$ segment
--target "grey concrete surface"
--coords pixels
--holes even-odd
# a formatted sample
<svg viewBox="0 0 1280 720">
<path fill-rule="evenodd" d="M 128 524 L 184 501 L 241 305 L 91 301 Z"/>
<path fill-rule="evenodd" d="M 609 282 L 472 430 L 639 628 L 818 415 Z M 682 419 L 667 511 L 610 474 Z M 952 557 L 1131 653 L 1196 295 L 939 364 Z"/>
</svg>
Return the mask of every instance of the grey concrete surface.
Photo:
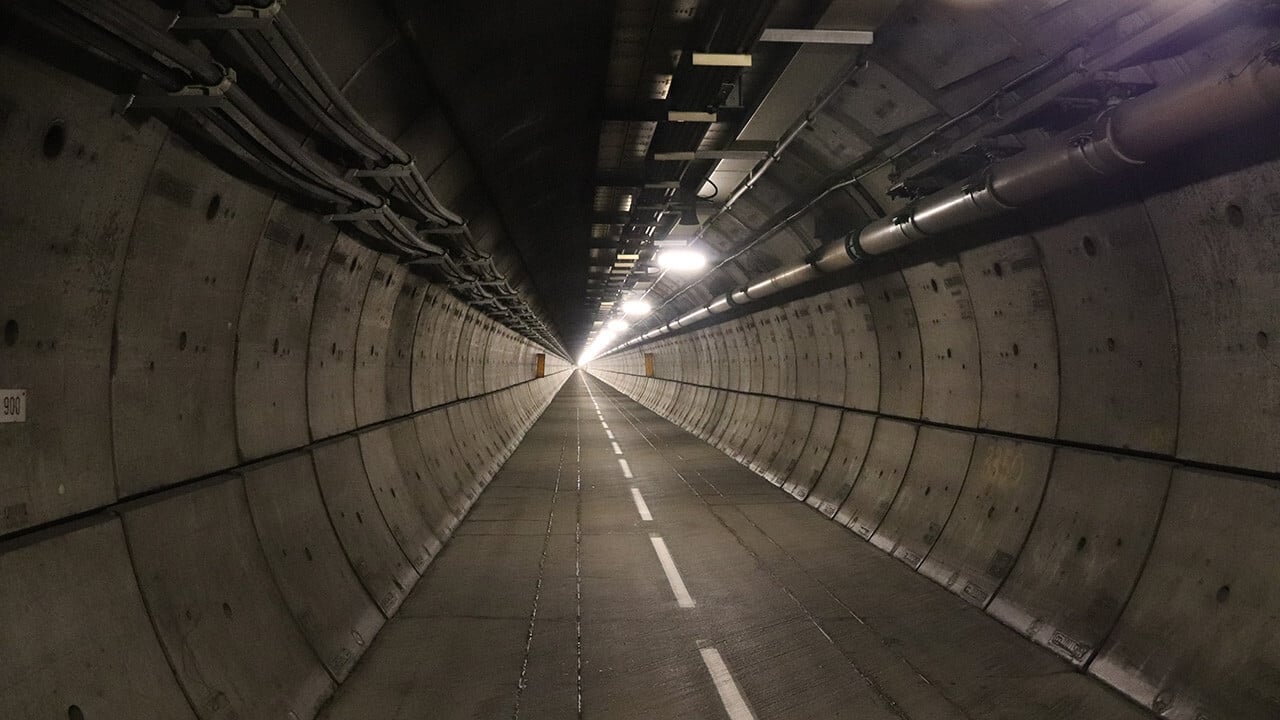
<svg viewBox="0 0 1280 720">
<path fill-rule="evenodd" d="M 584 373 L 569 381 L 494 480 L 321 717 L 328 720 L 436 718 L 887 718 L 922 720 L 954 718 L 1143 718 L 1148 714 L 1110 689 L 877 551 L 698 439 Z M 701 653 L 713 647 L 723 659 L 751 715 L 729 715 Z M 681 607 L 651 542 L 660 535 L 695 607 Z M 652 520 L 642 517 L 632 490 L 639 493 Z M 914 623 L 894 606 L 908 606 Z"/>
</svg>

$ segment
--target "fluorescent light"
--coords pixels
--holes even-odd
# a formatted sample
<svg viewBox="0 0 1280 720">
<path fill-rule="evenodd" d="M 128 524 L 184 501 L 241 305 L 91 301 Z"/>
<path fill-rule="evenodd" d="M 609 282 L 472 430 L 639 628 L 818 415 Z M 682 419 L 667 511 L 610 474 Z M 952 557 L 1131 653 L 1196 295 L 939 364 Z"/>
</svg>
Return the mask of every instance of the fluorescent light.
<svg viewBox="0 0 1280 720">
<path fill-rule="evenodd" d="M 614 319 L 609 322 L 607 326 L 610 330 L 619 332 L 629 328 L 630 324 L 624 320 L 620 319 Z"/>
<path fill-rule="evenodd" d="M 704 53 L 693 52 L 692 57 L 692 65 L 697 66 L 730 67 L 750 67 L 752 63 L 752 56 L 748 54 Z"/>
<path fill-rule="evenodd" d="M 649 302 L 642 300 L 632 300 L 623 302 L 621 307 L 624 314 L 631 316 L 642 316 L 646 315 L 651 311 L 652 307 Z"/>
<path fill-rule="evenodd" d="M 686 249 L 674 249 L 661 252 L 657 258 L 658 265 L 663 269 L 676 272 L 691 271 L 699 270 L 706 266 L 707 262 L 706 256 L 694 250 Z"/>
</svg>

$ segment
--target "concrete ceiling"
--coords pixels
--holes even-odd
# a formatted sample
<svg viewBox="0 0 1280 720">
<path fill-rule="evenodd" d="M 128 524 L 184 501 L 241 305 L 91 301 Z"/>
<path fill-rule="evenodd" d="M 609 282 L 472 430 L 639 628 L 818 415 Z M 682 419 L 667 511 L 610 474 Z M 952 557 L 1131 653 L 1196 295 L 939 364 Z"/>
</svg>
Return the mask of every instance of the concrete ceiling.
<svg viewBox="0 0 1280 720">
<path fill-rule="evenodd" d="M 731 287 L 801 257 L 827 239 L 890 213 L 911 199 L 980 169 L 1155 83 L 1149 61 L 1183 39 L 1185 29 L 1222 8 L 1214 0 L 1038 0 L 1022 3 L 818 0 L 656 0 L 415 3 L 394 0 L 392 10 L 424 62 L 428 83 L 477 168 L 477 174 L 567 349 L 578 352 L 624 298 L 644 295 L 661 309 L 642 328 L 670 320 Z M 871 48 L 757 42 L 766 27 L 876 30 Z M 660 274 L 652 262 L 659 247 L 691 242 L 712 256 L 713 271 L 692 277 Z M 771 169 L 729 208 L 721 207 L 769 150 L 806 118 L 805 126 Z M 691 52 L 751 53 L 750 68 L 694 67 Z M 754 151 L 744 159 L 662 161 L 655 152 Z M 688 193 L 699 193 L 701 228 L 676 224 Z M 669 111 L 717 112 L 716 122 L 669 122 Z M 1099 72 L 1072 75 L 1086 61 Z M 856 177 L 838 192 L 823 191 Z"/>
</svg>

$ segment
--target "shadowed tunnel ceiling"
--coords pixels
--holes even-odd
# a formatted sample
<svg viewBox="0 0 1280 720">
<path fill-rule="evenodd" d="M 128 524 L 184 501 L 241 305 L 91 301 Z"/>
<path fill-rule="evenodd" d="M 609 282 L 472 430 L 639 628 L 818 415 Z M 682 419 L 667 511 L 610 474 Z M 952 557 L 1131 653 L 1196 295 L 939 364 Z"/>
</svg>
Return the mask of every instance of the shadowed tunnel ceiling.
<svg viewBox="0 0 1280 720">
<path fill-rule="evenodd" d="M 510 2 L 488 0 L 480 2 L 394 2 L 393 7 L 426 67 L 429 81 L 491 194 L 510 239 L 518 249 L 568 347 L 578 346 L 588 311 L 582 303 L 586 287 L 592 183 L 609 56 L 612 3 L 589 0 Z"/>
</svg>

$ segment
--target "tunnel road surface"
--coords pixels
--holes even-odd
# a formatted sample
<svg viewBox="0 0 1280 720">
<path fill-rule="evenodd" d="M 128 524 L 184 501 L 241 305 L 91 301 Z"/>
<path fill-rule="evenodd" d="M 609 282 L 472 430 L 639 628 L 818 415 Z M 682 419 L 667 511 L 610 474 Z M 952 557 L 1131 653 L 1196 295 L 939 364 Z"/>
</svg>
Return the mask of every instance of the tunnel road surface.
<svg viewBox="0 0 1280 720">
<path fill-rule="evenodd" d="M 831 522 L 710 446 L 581 371 L 570 380 L 482 496 L 450 542 L 322 715 L 327 720 L 494 718 L 670 718 L 912 720 L 1007 718 L 1122 720 L 1151 717 L 1132 703 Z"/>
</svg>

